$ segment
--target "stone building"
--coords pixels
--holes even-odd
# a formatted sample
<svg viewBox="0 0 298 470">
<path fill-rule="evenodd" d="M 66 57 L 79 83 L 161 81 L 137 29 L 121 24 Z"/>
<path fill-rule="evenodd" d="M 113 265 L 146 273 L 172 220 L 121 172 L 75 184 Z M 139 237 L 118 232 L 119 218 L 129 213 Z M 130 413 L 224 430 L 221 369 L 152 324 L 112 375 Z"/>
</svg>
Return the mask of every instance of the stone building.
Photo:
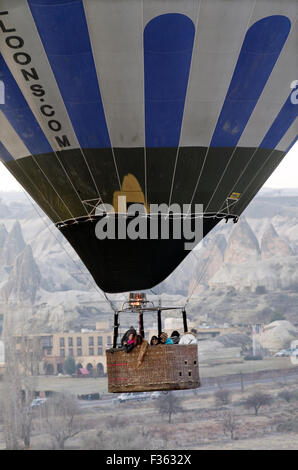
<svg viewBox="0 0 298 470">
<path fill-rule="evenodd" d="M 91 330 L 83 329 L 79 332 L 64 332 L 48 334 L 23 335 L 15 336 L 16 346 L 17 351 L 21 354 L 25 344 L 30 341 L 32 345 L 35 344 L 34 348 L 36 353 L 33 357 L 38 358 L 38 373 L 44 375 L 54 375 L 65 372 L 63 367 L 65 359 L 69 357 L 73 357 L 77 367 L 88 369 L 90 375 L 95 377 L 102 376 L 107 373 L 106 357 L 105 352 L 106 349 L 112 347 L 113 337 L 113 329 L 108 327 L 108 323 L 98 322 L 95 330 Z M 157 333 L 147 330 L 144 335 L 148 339 L 151 335 Z M 37 347 L 37 343 L 39 352 L 36 351 Z"/>
</svg>

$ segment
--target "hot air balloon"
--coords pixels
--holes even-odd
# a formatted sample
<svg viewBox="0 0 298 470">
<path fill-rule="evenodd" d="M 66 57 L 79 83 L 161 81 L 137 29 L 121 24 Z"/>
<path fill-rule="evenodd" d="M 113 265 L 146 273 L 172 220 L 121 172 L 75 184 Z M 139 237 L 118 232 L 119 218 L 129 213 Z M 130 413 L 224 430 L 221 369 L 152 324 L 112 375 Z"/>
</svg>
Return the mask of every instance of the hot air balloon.
<svg viewBox="0 0 298 470">
<path fill-rule="evenodd" d="M 195 389 L 200 386 L 198 358 L 198 345 L 194 343 L 189 345 L 187 340 L 184 344 L 169 344 L 147 345 L 143 338 L 144 348 L 140 345 L 135 345 L 128 354 L 124 348 L 118 347 L 118 331 L 120 314 L 139 313 L 139 333 L 144 339 L 144 329 L 143 314 L 157 312 L 157 329 L 158 338 L 161 338 L 162 330 L 162 312 L 172 310 L 181 311 L 182 315 L 184 333 L 188 332 L 187 317 L 185 307 L 166 307 L 156 306 L 151 302 L 147 300 L 145 293 L 130 293 L 128 301 L 123 304 L 121 309 L 114 313 L 114 326 L 113 347 L 106 350 L 108 378 L 108 391 L 112 393 L 150 391 L 167 391 L 172 390 Z"/>
<path fill-rule="evenodd" d="M 296 0 L 228 1 L 212 0 L 0 0 L 0 81 L 6 100 L 0 106 L 0 158 L 3 163 L 59 229 L 78 254 L 100 288 L 109 293 L 148 289 L 164 280 L 190 252 L 185 249 L 185 236 L 177 240 L 171 231 L 167 240 L 161 237 L 101 239 L 96 235 L 96 226 L 106 215 L 96 211 L 100 205 L 109 205 L 115 209 L 115 218 L 120 217 L 119 198 L 125 197 L 127 206 L 139 202 L 146 210 L 144 217 L 149 222 L 151 205 L 189 204 L 191 218 L 201 217 L 204 237 L 222 218 L 237 220 L 243 211 L 297 139 L 297 106 L 293 97 L 297 68 L 297 5 Z M 203 204 L 203 211 L 196 212 L 196 204 Z"/>
</svg>

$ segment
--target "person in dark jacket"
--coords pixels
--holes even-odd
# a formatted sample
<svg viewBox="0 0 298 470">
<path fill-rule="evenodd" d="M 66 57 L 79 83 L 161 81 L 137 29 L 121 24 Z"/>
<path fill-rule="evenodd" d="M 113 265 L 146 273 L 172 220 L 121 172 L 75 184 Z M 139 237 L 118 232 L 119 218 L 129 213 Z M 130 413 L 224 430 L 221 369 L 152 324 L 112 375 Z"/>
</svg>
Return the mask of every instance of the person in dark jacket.
<svg viewBox="0 0 298 470">
<path fill-rule="evenodd" d="M 124 334 L 121 340 L 121 347 L 125 346 L 124 345 L 124 341 L 125 342 L 127 343 L 129 339 L 129 336 L 132 334 L 136 335 L 137 333 L 134 327 L 132 326 L 130 326 L 130 327 Z"/>
<path fill-rule="evenodd" d="M 170 338 L 171 338 L 174 344 L 178 344 L 180 339 L 180 335 L 178 331 L 174 330 L 172 333 Z"/>
</svg>

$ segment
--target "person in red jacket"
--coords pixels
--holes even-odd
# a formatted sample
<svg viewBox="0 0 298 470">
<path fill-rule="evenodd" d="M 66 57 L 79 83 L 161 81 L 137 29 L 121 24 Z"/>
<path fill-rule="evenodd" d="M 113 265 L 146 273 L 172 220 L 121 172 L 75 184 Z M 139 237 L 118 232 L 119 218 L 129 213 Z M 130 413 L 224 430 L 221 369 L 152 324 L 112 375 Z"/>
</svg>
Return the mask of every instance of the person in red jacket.
<svg viewBox="0 0 298 470">
<path fill-rule="evenodd" d="M 124 350 L 128 353 L 136 346 L 136 342 L 137 336 L 135 333 L 131 333 L 129 336 L 127 342 L 125 339 L 123 343 Z"/>
</svg>

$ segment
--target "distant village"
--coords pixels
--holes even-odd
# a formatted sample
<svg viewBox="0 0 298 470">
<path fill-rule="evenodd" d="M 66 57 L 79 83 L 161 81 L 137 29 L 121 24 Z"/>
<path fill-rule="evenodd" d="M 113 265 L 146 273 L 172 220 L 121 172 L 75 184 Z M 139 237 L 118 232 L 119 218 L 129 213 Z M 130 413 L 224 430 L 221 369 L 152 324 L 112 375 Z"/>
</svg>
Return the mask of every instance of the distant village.
<svg viewBox="0 0 298 470">
<path fill-rule="evenodd" d="M 40 375 L 64 375 L 68 373 L 65 364 L 70 358 L 75 365 L 74 376 L 80 375 L 94 377 L 104 377 L 107 373 L 107 364 L 105 350 L 113 346 L 113 329 L 108 322 L 97 322 L 94 329 L 83 328 L 79 331 L 64 331 L 48 334 L 44 333 L 34 334 L 15 335 L 9 340 L 13 342 L 16 354 L 20 357 L 29 352 L 32 359 L 31 374 Z M 188 327 L 195 330 L 198 344 L 199 363 L 212 360 L 223 363 L 229 361 L 242 361 L 246 359 L 262 358 L 264 356 L 286 356 L 291 354 L 291 345 L 295 344 L 294 350 L 298 344 L 298 329 L 286 320 L 279 320 L 266 325 L 262 324 L 246 325 L 232 325 L 226 324 L 220 325 L 210 324 L 203 322 L 198 325 L 194 322 L 189 322 Z M 183 326 L 182 319 L 178 318 L 166 317 L 164 321 L 164 331 L 170 336 L 174 329 L 183 334 Z M 0 340 L 0 376 L 5 373 L 5 345 L 3 340 Z M 144 331 L 145 338 L 149 341 L 152 336 L 157 334 L 157 324 L 152 325 Z M 121 337 L 120 335 L 117 342 L 119 347 Z"/>
</svg>

